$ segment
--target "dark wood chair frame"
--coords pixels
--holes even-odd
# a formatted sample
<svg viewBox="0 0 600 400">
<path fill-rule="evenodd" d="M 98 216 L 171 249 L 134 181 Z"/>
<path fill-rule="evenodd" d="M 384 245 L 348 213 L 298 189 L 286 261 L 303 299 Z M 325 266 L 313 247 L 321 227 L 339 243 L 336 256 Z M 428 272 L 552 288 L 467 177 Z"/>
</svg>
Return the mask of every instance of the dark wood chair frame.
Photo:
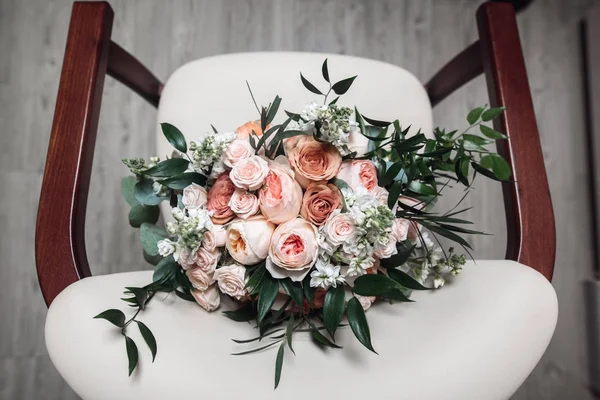
<svg viewBox="0 0 600 400">
<path fill-rule="evenodd" d="M 154 106 L 158 106 L 163 84 L 133 56 L 111 40 L 113 10 L 107 2 L 74 2 L 51 134 L 38 211 L 35 245 L 37 270 L 43 296 L 48 305 L 69 284 L 91 275 L 86 253 L 84 232 L 87 200 L 104 81 L 107 74 L 125 84 Z M 459 54 L 439 71 L 425 86 L 433 106 L 483 72 L 486 77 L 491 106 L 504 106 L 508 109 L 495 123 L 495 128 L 509 136 L 509 140 L 497 141 L 498 150 L 509 162 L 513 169 L 513 181 L 503 185 L 508 235 L 506 258 L 531 266 L 550 279 L 553 273 L 556 243 L 554 218 L 535 115 L 513 7 L 510 3 L 487 2 L 481 5 L 476 15 L 480 39 Z"/>
</svg>

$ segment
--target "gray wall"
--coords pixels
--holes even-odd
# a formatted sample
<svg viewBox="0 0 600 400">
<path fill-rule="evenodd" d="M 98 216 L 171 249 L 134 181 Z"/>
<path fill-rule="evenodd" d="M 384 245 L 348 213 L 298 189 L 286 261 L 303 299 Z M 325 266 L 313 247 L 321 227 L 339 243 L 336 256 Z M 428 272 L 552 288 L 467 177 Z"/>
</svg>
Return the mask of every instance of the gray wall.
<svg viewBox="0 0 600 400">
<path fill-rule="evenodd" d="M 477 37 L 473 14 L 480 1 L 415 0 L 411 1 L 378 0 L 346 1 L 295 0 L 217 1 L 159 1 L 111 0 L 115 12 L 114 39 L 140 59 L 163 80 L 181 64 L 200 57 L 222 53 L 261 50 L 292 50 L 343 53 L 387 61 L 405 67 L 424 82 L 442 65 Z M 71 0 L 0 0 L 0 273 L 0 399 L 70 399 L 76 397 L 56 373 L 47 356 L 43 340 L 43 326 L 46 309 L 39 292 L 34 265 L 33 245 L 35 216 L 70 12 Z M 577 24 L 594 0 L 539 0 L 518 18 L 556 215 L 558 234 L 558 250 L 554 283 L 560 300 L 560 316 L 557 331 L 546 355 L 514 399 L 592 399 L 586 389 L 587 357 L 585 348 L 581 282 L 592 274 L 591 226 L 585 146 L 581 65 Z M 91 187 L 86 236 L 90 261 L 94 274 L 143 269 L 135 230 L 128 228 L 126 206 L 120 197 L 118 181 L 125 171 L 119 159 L 131 155 L 153 156 L 155 110 L 112 79 L 106 81 Z M 473 242 L 480 258 L 502 258 L 504 250 L 505 233 L 499 186 L 482 181 L 470 203 L 478 208 L 470 215 L 482 230 L 497 233 L 494 237 L 476 238 Z M 480 77 L 437 107 L 434 114 L 436 124 L 449 127 L 462 127 L 466 111 L 487 101 L 484 79 Z M 458 194 L 453 192 L 439 206 L 451 204 Z"/>
</svg>

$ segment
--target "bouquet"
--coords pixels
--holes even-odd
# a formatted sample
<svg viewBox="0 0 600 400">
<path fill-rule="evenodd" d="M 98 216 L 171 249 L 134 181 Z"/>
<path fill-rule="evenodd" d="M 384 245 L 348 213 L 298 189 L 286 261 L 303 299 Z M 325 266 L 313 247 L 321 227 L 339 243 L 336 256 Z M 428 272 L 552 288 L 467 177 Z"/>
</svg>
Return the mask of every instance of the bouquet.
<svg viewBox="0 0 600 400">
<path fill-rule="evenodd" d="M 322 66 L 322 76 L 329 87 L 325 94 L 300 74 L 304 87 L 323 101 L 310 101 L 300 113 L 285 111 L 284 122 L 276 123 L 282 100 L 278 95 L 268 106 L 259 107 L 247 85 L 260 119 L 245 123 L 233 132 L 220 132 L 215 128 L 202 138 L 188 142 L 180 131 L 170 123 L 161 123 L 162 132 L 176 151 L 166 160 L 133 158 L 122 160 L 134 175 L 122 179 L 122 191 L 131 208 L 128 222 L 139 229 L 145 259 L 155 266 L 153 281 L 143 287 L 126 287 L 124 301 L 137 311 L 128 320 L 121 310 L 109 309 L 96 316 L 117 325 L 125 339 L 130 376 L 138 362 L 138 347 L 126 332 L 134 321 L 155 359 L 158 350 L 155 336 L 138 317 L 156 293 L 173 293 L 184 300 L 195 302 L 208 313 L 217 310 L 224 296 L 233 300 L 238 306 L 222 313 L 234 321 L 254 321 L 259 336 L 236 343 L 260 344 L 236 355 L 246 354 L 279 345 L 275 366 L 275 388 L 280 382 L 285 347 L 293 352 L 293 334 L 306 331 L 318 345 L 339 349 L 335 331 L 349 327 L 362 345 L 374 352 L 366 312 L 375 301 L 410 302 L 411 291 L 440 289 L 449 275 L 459 274 L 469 254 L 470 244 L 460 235 L 482 233 L 463 227 L 471 222 L 461 219 L 458 205 L 444 214 L 430 211 L 441 192 L 453 182 L 470 189 L 477 174 L 500 181 L 509 179 L 511 172 L 505 159 L 484 147 L 506 136 L 483 124 L 502 114 L 503 108 L 477 107 L 467 114 L 468 128 L 462 132 L 435 129 L 432 139 L 401 121 L 381 121 L 363 115 L 357 110 L 336 104 L 350 88 L 356 76 L 332 83 L 326 59 Z M 158 225 L 160 202 L 169 202 L 171 210 L 164 228 Z M 442 237 L 461 247 L 466 255 L 441 245 Z M 333 92 L 337 97 L 327 102 Z"/>
</svg>

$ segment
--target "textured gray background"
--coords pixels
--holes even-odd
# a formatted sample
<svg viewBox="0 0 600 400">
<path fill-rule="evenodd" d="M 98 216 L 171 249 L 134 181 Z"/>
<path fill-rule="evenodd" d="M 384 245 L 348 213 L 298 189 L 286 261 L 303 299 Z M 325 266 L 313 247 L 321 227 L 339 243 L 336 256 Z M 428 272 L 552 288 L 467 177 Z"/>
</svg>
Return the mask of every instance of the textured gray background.
<svg viewBox="0 0 600 400">
<path fill-rule="evenodd" d="M 164 81 L 182 63 L 205 56 L 223 53 L 262 50 L 289 50 L 335 52 L 383 60 L 402 66 L 425 82 L 437 69 L 476 38 L 474 12 L 480 1 L 427 0 L 401 1 L 390 0 L 324 1 L 319 0 L 193 1 L 164 0 L 158 1 L 112 0 L 115 16 L 113 39 L 132 52 Z M 33 245 L 35 216 L 71 7 L 71 0 L 0 0 L 0 297 L 0 399 L 73 399 L 77 398 L 57 374 L 47 356 L 43 340 L 43 327 L 46 308 L 40 295 L 34 265 Z M 581 61 L 577 25 L 594 0 L 538 0 L 518 18 L 555 209 L 558 232 L 558 250 L 554 283 L 560 300 L 560 316 L 557 331 L 546 355 L 514 399 L 592 399 L 586 388 L 587 353 L 585 349 L 581 281 L 591 276 L 592 246 L 585 147 Z M 126 223 L 127 207 L 120 197 L 118 181 L 125 171 L 119 160 L 127 156 L 154 154 L 155 110 L 109 77 L 106 82 L 91 185 L 86 237 L 92 272 L 101 273 L 143 269 L 136 232 Z M 496 232 L 496 236 L 472 240 L 481 258 L 502 258 L 505 234 L 499 186 L 481 182 L 478 194 L 468 201 L 478 208 L 470 215 L 484 231 Z M 434 114 L 436 124 L 449 127 L 462 127 L 466 110 L 487 101 L 484 79 L 480 77 L 437 107 Z M 450 194 L 440 206 L 450 204 L 457 194 Z"/>
</svg>

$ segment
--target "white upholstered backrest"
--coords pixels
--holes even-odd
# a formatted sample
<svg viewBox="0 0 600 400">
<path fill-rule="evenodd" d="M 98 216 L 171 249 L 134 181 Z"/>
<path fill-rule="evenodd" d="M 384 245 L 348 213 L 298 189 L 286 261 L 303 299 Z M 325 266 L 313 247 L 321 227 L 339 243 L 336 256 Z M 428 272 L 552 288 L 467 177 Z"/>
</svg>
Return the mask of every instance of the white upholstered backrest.
<svg viewBox="0 0 600 400">
<path fill-rule="evenodd" d="M 232 131 L 246 121 L 260 119 L 245 84 L 248 80 L 258 104 L 267 106 L 277 94 L 283 98 L 278 116 L 274 123 L 281 122 L 286 118 L 284 111 L 300 112 L 305 104 L 312 100 L 322 101 L 322 97 L 310 93 L 301 83 L 300 72 L 323 92 L 329 86 L 322 77 L 321 68 L 323 62 L 327 57 L 331 81 L 335 82 L 347 77 L 358 75 L 349 91 L 340 99 L 339 104 L 351 107 L 357 105 L 362 114 L 375 119 L 391 120 L 398 118 L 403 126 L 411 125 L 429 135 L 432 130 L 432 119 L 431 108 L 426 92 L 418 80 L 409 72 L 399 67 L 378 61 L 342 55 L 293 52 L 264 52 L 231 54 L 200 59 L 186 64 L 175 71 L 165 84 L 158 111 L 157 126 L 158 156 L 171 155 L 172 149 L 161 133 L 159 123 L 168 122 L 178 127 L 190 141 L 211 131 L 211 123 L 221 132 Z M 328 100 L 333 100 L 336 95 L 332 92 Z"/>
</svg>

